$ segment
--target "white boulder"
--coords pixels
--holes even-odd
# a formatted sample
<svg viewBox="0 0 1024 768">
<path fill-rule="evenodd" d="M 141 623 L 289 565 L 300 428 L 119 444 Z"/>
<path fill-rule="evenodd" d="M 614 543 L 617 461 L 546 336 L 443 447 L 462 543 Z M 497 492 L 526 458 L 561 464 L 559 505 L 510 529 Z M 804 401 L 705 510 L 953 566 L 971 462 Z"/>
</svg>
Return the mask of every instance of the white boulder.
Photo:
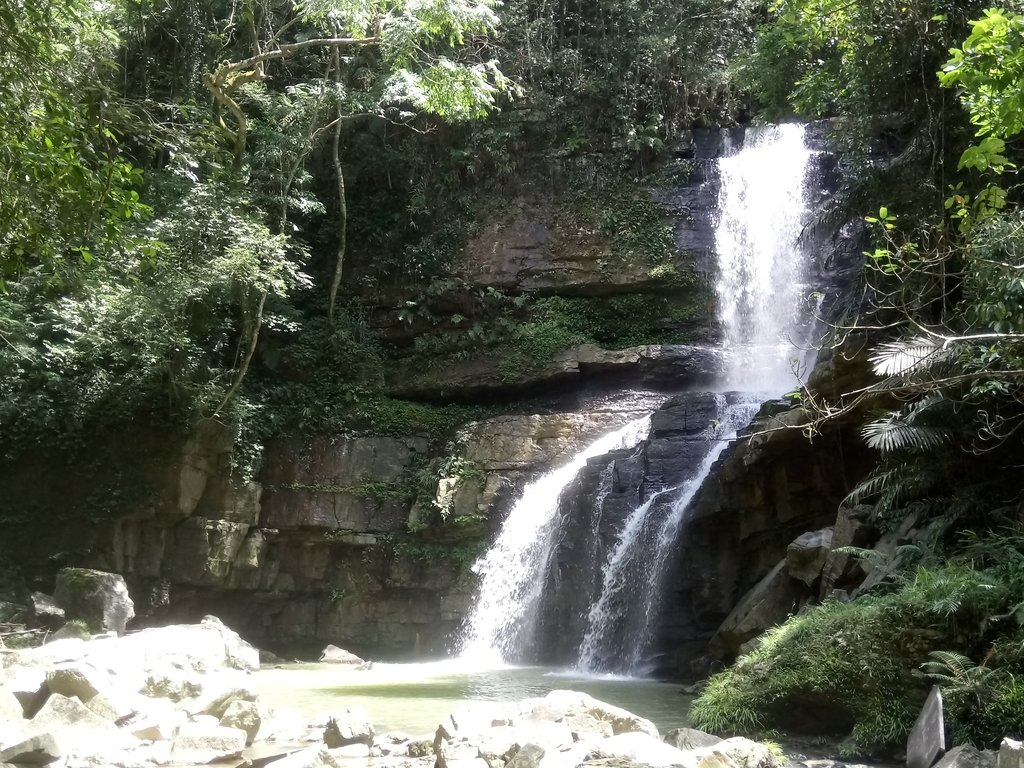
<svg viewBox="0 0 1024 768">
<path fill-rule="evenodd" d="M 240 729 L 223 727 L 219 725 L 211 725 L 205 722 L 195 722 L 183 725 L 178 731 L 174 738 L 170 757 L 173 762 L 184 763 L 207 763 L 239 756 L 245 747 L 246 733 Z"/>
<path fill-rule="evenodd" d="M 329 645 L 324 648 L 318 662 L 326 663 L 357 666 L 366 663 L 363 659 L 348 651 L 333 645 Z"/>
</svg>

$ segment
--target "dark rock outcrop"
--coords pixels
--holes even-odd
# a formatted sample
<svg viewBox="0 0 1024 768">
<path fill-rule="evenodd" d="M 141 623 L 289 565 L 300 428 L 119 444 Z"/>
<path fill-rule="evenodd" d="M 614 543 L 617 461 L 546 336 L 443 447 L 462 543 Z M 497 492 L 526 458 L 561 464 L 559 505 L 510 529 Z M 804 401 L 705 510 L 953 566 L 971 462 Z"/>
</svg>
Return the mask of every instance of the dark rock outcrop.
<svg viewBox="0 0 1024 768">
<path fill-rule="evenodd" d="M 82 620 L 94 631 L 113 631 L 123 635 L 127 622 L 136 615 L 123 575 L 82 568 L 65 568 L 58 573 L 54 595 L 54 599 L 63 610 L 67 620 Z"/>
</svg>

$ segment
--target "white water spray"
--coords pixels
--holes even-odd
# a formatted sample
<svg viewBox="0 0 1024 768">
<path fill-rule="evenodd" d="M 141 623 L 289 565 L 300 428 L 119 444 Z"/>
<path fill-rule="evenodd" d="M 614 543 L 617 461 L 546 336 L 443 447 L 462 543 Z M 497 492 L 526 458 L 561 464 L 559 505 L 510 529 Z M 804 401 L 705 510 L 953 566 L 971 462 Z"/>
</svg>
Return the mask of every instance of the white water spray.
<svg viewBox="0 0 1024 768">
<path fill-rule="evenodd" d="M 778 396 L 797 386 L 796 370 L 804 363 L 800 345 L 806 346 L 809 340 L 796 337 L 803 322 L 806 287 L 807 259 L 799 240 L 808 216 L 805 181 L 813 152 L 805 146 L 805 126 L 793 124 L 749 129 L 741 149 L 719 160 L 720 187 L 715 237 L 719 274 L 716 288 L 730 362 L 723 388 Z"/>
<path fill-rule="evenodd" d="M 515 661 L 522 646 L 532 636 L 558 523 L 558 501 L 561 491 L 578 473 L 590 458 L 636 445 L 649 433 L 650 419 L 645 418 L 629 423 L 624 427 L 595 441 L 573 457 L 569 463 L 543 476 L 527 486 L 509 514 L 497 539 L 489 551 L 474 564 L 473 569 L 481 578 L 478 598 L 472 612 L 466 619 L 461 646 L 461 655 L 478 663 Z"/>
</svg>

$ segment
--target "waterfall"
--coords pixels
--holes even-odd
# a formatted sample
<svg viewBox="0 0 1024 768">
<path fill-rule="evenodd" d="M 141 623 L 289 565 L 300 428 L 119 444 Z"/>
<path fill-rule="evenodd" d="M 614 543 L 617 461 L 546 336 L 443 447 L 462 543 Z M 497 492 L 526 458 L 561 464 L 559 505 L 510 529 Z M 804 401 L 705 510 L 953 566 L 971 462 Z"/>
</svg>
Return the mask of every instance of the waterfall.
<svg viewBox="0 0 1024 768">
<path fill-rule="evenodd" d="M 728 365 L 714 390 L 729 394 L 702 395 L 704 402 L 676 436 L 661 443 L 678 447 L 672 440 L 684 439 L 683 476 L 675 487 L 653 491 L 640 484 L 640 505 L 619 507 L 608 532 L 602 516 L 610 477 L 601 476 L 597 508 L 564 522 L 558 512 L 558 495 L 591 458 L 640 442 L 649 430 L 647 421 L 631 425 L 588 446 L 564 466 L 528 485 L 512 510 L 491 550 L 473 566 L 481 578 L 480 595 L 463 629 L 462 655 L 482 661 L 525 661 L 539 626 L 543 591 L 563 524 L 588 533 L 589 539 L 578 552 L 593 552 L 604 568 L 570 583 L 578 592 L 594 589 L 600 594 L 585 596 L 585 605 L 570 633 L 582 631 L 576 666 L 585 671 L 643 674 L 652 655 L 665 578 L 678 546 L 688 508 L 725 447 L 750 422 L 762 402 L 794 388 L 801 366 L 807 364 L 811 307 L 807 304 L 809 259 L 800 243 L 807 216 L 805 181 L 814 154 L 805 146 L 803 126 L 784 125 L 748 129 L 741 146 L 727 146 L 727 155 L 718 159 L 718 194 L 713 236 L 717 258 L 717 293 Z M 602 539 L 615 539 L 607 548 Z"/>
<path fill-rule="evenodd" d="M 667 560 L 679 533 L 686 509 L 709 474 L 715 462 L 739 430 L 748 424 L 758 409 L 759 402 L 750 400 L 727 404 L 725 396 L 718 395 L 720 420 L 708 427 L 700 438 L 707 442 L 707 453 L 681 487 L 662 490 L 648 498 L 627 518 L 605 564 L 601 594 L 589 612 L 587 629 L 580 647 L 577 669 L 587 672 L 615 672 L 635 675 L 644 673 L 643 663 L 652 639 L 652 631 Z M 660 521 L 651 511 L 663 496 L 671 499 L 667 512 Z"/>
<path fill-rule="evenodd" d="M 807 258 L 799 240 L 807 218 L 805 180 L 813 152 L 805 146 L 805 126 L 790 124 L 749 129 L 740 150 L 719 159 L 720 186 L 715 237 L 718 271 L 716 290 L 730 363 L 722 388 L 779 395 L 795 388 L 797 380 L 794 370 L 804 361 L 801 346 L 808 347 L 809 339 L 799 337 L 799 329 L 807 324 L 802 294 L 807 292 Z"/>
<path fill-rule="evenodd" d="M 805 336 L 810 312 L 802 299 L 807 290 L 807 258 L 799 241 L 807 218 L 805 180 L 813 153 L 805 146 L 803 125 L 781 125 L 748 130 L 740 148 L 728 147 L 726 155 L 718 160 L 719 188 L 715 235 L 718 274 L 716 287 L 729 364 L 720 386 L 722 390 L 739 390 L 750 394 L 729 405 L 720 397 L 718 423 L 709 427 L 704 437 L 709 443 L 703 458 L 680 487 L 651 496 L 626 519 L 604 565 L 601 594 L 589 610 L 587 629 L 580 646 L 577 667 L 583 671 L 643 674 L 645 661 L 650 652 L 663 582 L 671 553 L 675 551 L 686 510 L 729 441 L 752 420 L 762 400 L 778 396 L 795 387 L 810 339 Z M 672 497 L 665 512 L 661 496 Z"/>
<path fill-rule="evenodd" d="M 479 592 L 473 609 L 465 622 L 460 647 L 461 655 L 480 663 L 519 661 L 523 648 L 530 640 L 538 618 L 537 612 L 558 526 L 558 499 L 563 488 L 573 480 L 589 459 L 616 450 L 634 446 L 644 438 L 649 430 L 650 420 L 646 418 L 631 422 L 622 428 L 595 441 L 573 456 L 569 463 L 544 475 L 526 487 L 508 515 L 494 544 L 472 567 L 480 577 Z"/>
</svg>

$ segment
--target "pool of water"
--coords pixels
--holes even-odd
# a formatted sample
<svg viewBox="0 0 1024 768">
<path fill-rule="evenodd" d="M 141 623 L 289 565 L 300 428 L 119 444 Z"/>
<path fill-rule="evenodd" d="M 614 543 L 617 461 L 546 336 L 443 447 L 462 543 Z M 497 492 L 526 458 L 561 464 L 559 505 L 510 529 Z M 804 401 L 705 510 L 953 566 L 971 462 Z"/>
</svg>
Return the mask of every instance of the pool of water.
<svg viewBox="0 0 1024 768">
<path fill-rule="evenodd" d="M 402 664 L 376 664 L 370 669 L 360 671 L 328 664 L 289 664 L 261 669 L 255 676 L 255 685 L 263 701 L 274 707 L 292 709 L 309 718 L 345 706 L 359 706 L 367 711 L 379 732 L 399 731 L 415 735 L 433 733 L 438 725 L 449 713 L 544 695 L 555 689 L 578 690 L 652 720 L 662 732 L 685 725 L 691 697 L 682 694 L 678 685 L 641 679 L 594 676 L 536 667 L 471 668 L 464 660 L 454 659 L 432 663 Z"/>
</svg>

